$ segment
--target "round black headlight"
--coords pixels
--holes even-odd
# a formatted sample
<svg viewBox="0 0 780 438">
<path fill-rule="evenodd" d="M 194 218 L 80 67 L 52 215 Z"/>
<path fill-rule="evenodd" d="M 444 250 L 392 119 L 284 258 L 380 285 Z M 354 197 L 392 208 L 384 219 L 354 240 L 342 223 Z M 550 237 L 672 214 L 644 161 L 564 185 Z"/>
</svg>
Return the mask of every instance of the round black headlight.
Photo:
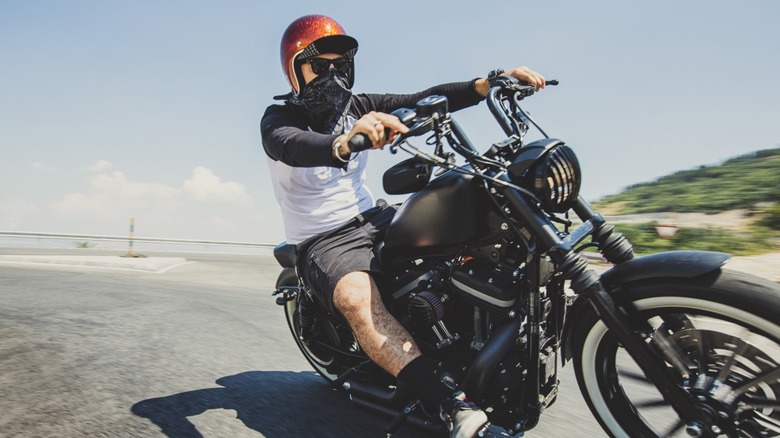
<svg viewBox="0 0 780 438">
<path fill-rule="evenodd" d="M 578 198 L 581 184 L 581 172 L 579 163 L 573 150 L 564 144 L 560 144 L 551 148 L 537 160 L 532 169 L 534 192 L 542 203 L 542 207 L 550 212 L 563 213 L 570 209 Z"/>
</svg>

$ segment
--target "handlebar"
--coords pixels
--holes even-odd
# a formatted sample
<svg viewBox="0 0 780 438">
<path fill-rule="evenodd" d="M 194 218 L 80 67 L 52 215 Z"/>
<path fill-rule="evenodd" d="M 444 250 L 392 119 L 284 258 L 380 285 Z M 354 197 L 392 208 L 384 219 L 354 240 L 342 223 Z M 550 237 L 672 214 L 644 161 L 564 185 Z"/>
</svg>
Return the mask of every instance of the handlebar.
<svg viewBox="0 0 780 438">
<path fill-rule="evenodd" d="M 532 95 L 535 91 L 534 87 L 511 76 L 499 76 L 487 96 L 487 104 L 499 123 L 508 135 L 512 135 L 514 130 L 512 124 L 507 116 L 498 108 L 498 94 L 502 91 L 514 92 L 515 96 L 519 99 Z M 434 128 L 433 118 L 429 117 L 417 120 L 415 111 L 407 108 L 400 108 L 391 113 L 409 127 L 410 131 L 406 134 L 399 134 L 390 146 L 392 148 L 408 138 L 422 135 Z M 348 145 L 349 150 L 354 153 L 372 148 L 372 143 L 366 134 L 358 133 L 350 138 Z M 554 86 L 559 85 L 559 81 L 554 79 L 545 81 L 545 85 Z"/>
<path fill-rule="evenodd" d="M 358 152 L 372 148 L 372 143 L 368 136 L 362 133 L 358 133 L 351 137 L 347 143 L 350 152 Z"/>
<path fill-rule="evenodd" d="M 432 124 L 429 123 L 430 119 L 421 122 L 415 123 L 417 115 L 414 110 L 407 108 L 399 108 L 390 113 L 395 116 L 410 129 L 409 133 L 402 135 L 398 135 L 392 144 L 394 145 L 406 138 L 420 135 L 428 131 L 432 128 Z M 368 136 L 362 133 L 352 136 L 348 142 L 348 147 L 351 152 L 358 152 L 369 149 L 373 146 Z M 389 130 L 386 130 L 386 135 L 389 135 Z"/>
</svg>

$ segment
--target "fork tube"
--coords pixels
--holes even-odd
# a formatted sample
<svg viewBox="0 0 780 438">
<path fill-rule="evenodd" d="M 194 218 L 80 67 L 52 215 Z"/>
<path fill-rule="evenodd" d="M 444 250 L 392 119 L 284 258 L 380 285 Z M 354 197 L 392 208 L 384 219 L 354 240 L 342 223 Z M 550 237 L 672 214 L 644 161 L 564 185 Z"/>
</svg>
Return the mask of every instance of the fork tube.
<svg viewBox="0 0 780 438">
<path fill-rule="evenodd" d="M 573 207 L 574 211 L 580 219 L 584 222 L 598 215 L 598 214 L 585 200 L 582 196 L 579 196 Z"/>
<path fill-rule="evenodd" d="M 532 204 L 520 193 L 510 188 L 504 188 L 503 193 L 513 208 L 514 212 L 520 216 L 527 223 L 531 230 L 541 240 L 541 248 L 545 251 L 558 245 L 563 240 L 558 236 L 558 231 L 555 227 L 544 215 L 537 206 Z M 507 174 L 500 177 L 509 183 Z"/>
</svg>

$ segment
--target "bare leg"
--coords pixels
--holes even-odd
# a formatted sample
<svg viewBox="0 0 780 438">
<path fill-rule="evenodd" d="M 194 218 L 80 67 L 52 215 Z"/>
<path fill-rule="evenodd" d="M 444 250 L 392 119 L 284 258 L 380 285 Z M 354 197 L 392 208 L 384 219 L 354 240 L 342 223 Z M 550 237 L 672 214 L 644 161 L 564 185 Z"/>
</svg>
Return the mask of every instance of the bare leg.
<svg viewBox="0 0 780 438">
<path fill-rule="evenodd" d="M 395 377 L 410 362 L 421 355 L 420 350 L 407 330 L 388 312 L 383 303 L 377 287 L 370 275 L 364 272 L 354 272 L 345 276 L 338 282 L 334 291 L 333 301 L 335 306 L 347 320 L 357 337 L 359 344 L 372 360 Z"/>
</svg>

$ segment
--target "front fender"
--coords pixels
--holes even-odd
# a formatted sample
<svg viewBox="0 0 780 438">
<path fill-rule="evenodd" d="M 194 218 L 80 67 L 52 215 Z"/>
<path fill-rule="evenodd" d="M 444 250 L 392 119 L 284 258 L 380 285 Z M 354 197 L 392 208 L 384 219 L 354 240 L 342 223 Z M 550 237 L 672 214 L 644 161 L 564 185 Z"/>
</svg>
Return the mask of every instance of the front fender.
<svg viewBox="0 0 780 438">
<path fill-rule="evenodd" d="M 670 251 L 635 258 L 616 266 L 606 271 L 601 275 L 600 280 L 606 289 L 610 290 L 631 282 L 656 278 L 692 278 L 707 274 L 720 268 L 732 257 L 727 253 L 704 251 Z M 580 315 L 592 309 L 584 297 L 578 296 L 567 312 L 563 333 L 563 341 L 561 349 L 562 365 L 572 358 L 572 352 L 570 332 L 580 319 Z"/>
<path fill-rule="evenodd" d="M 732 257 L 727 253 L 704 251 L 672 251 L 670 252 L 663 252 L 636 258 L 613 267 L 601 275 L 601 281 L 607 288 L 634 281 L 658 277 L 675 278 L 691 278 L 706 274 L 718 269 Z"/>
</svg>

